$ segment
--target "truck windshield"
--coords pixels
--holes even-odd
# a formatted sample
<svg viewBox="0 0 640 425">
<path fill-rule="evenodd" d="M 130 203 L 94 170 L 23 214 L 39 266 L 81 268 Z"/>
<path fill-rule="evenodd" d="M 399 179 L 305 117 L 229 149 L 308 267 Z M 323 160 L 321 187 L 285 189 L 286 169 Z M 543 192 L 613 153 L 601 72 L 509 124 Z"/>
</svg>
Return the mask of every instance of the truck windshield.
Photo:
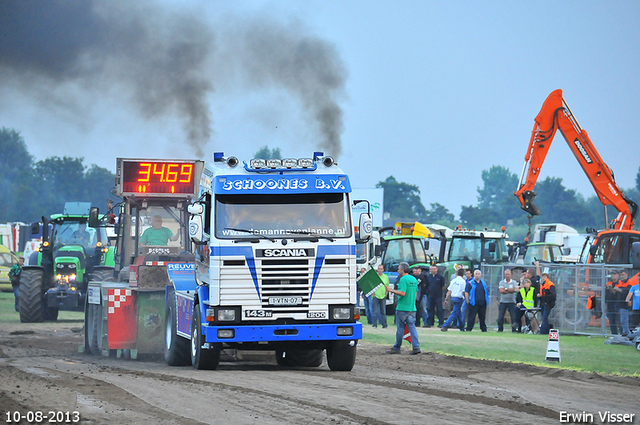
<svg viewBox="0 0 640 425">
<path fill-rule="evenodd" d="M 473 261 L 477 262 L 482 261 L 481 256 L 482 243 L 480 238 L 476 237 L 467 238 L 465 237 L 454 237 L 451 243 L 450 250 L 449 261 Z M 505 239 L 501 238 L 484 238 L 485 261 L 490 262 L 496 262 L 503 259 L 499 257 L 507 252 L 506 243 Z M 495 250 L 491 251 L 492 244 L 495 246 Z"/>
<path fill-rule="evenodd" d="M 536 245 L 528 247 L 524 259 L 524 264 L 533 264 L 537 261 L 546 262 L 556 262 L 560 260 L 562 256 L 562 253 L 560 247 L 556 245 Z"/>
<path fill-rule="evenodd" d="M 463 238 L 459 237 L 453 239 L 451 243 L 450 250 L 449 261 L 480 261 L 481 249 L 481 242 L 480 238 Z"/>
<path fill-rule="evenodd" d="M 215 218 L 216 237 L 222 239 L 234 239 L 243 238 L 252 239 L 257 236 L 274 237 L 312 237 L 317 236 L 333 238 L 346 238 L 351 237 L 352 233 L 349 204 L 346 195 L 341 193 L 324 194 L 314 193 L 315 194 L 233 195 L 216 195 Z"/>
</svg>

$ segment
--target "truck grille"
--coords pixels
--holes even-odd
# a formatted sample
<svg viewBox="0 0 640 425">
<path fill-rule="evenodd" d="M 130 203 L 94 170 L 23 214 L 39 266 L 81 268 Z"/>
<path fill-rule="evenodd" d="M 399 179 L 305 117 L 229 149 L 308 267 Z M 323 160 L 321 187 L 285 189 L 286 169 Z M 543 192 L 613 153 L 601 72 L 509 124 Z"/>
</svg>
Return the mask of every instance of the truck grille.
<svg viewBox="0 0 640 425">
<path fill-rule="evenodd" d="M 259 279 L 262 302 L 262 308 L 280 312 L 297 312 L 308 311 L 312 271 L 309 267 L 309 259 L 279 259 L 273 260 L 262 260 L 261 265 L 261 273 Z M 286 305 L 296 301 L 302 301 L 297 305 Z M 272 303 L 268 302 L 271 298 Z M 276 303 L 272 304 L 275 299 Z"/>
</svg>

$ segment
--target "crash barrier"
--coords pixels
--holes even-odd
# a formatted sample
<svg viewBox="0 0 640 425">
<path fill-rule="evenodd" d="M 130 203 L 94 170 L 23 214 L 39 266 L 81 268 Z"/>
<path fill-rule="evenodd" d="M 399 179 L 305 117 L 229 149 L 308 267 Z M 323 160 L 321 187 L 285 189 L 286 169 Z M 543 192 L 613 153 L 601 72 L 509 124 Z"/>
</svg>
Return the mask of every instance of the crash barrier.
<svg viewBox="0 0 640 425">
<path fill-rule="evenodd" d="M 621 271 L 623 267 L 618 267 L 599 265 L 540 263 L 540 273 L 548 273 L 551 281 L 555 284 L 557 293 L 556 306 L 551 310 L 550 321 L 551 327 L 563 334 L 576 334 L 608 336 L 611 332 L 606 316 L 605 299 L 605 290 L 607 282 L 611 280 L 610 275 L 613 270 Z M 486 322 L 488 328 L 496 328 L 500 296 L 499 289 L 499 282 L 504 278 L 504 270 L 508 268 L 512 270 L 512 279 L 519 282 L 522 275 L 529 268 L 535 269 L 534 265 L 512 264 L 501 265 L 482 265 L 482 275 L 489 288 L 489 305 L 487 309 Z M 511 326 L 508 311 L 505 315 L 504 331 L 510 331 Z"/>
</svg>

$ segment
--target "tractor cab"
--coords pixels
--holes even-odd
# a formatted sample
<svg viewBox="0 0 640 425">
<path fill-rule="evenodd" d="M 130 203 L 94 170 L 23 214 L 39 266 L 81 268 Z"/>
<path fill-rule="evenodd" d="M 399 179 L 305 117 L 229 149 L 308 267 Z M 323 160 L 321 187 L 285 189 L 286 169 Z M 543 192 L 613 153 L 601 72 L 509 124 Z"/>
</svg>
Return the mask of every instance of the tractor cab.
<svg viewBox="0 0 640 425">
<path fill-rule="evenodd" d="M 62 214 L 54 214 L 48 219 L 43 216 L 41 225 L 35 222 L 32 226 L 32 233 L 39 233 L 42 228 L 43 241 L 37 252 L 33 254 L 21 275 L 19 307 L 21 322 L 35 322 L 45 320 L 56 320 L 59 310 L 83 310 L 89 281 L 113 274 L 113 265 L 109 255 L 109 246 L 105 228 L 96 222 L 93 227 L 89 225 L 92 207 L 90 203 L 78 202 L 67 202 Z"/>
</svg>

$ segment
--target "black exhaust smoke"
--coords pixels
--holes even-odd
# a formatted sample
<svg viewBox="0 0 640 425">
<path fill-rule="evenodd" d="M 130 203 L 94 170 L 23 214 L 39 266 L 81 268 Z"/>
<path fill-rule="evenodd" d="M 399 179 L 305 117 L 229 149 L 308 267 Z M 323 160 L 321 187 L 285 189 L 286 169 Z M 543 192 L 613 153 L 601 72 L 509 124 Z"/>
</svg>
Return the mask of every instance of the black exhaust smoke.
<svg viewBox="0 0 640 425">
<path fill-rule="evenodd" d="M 324 41 L 307 35 L 300 25 L 285 26 L 262 19 L 226 21 L 224 35 L 196 14 L 142 1 L 40 0 L 0 0 L 0 84 L 12 86 L 50 108 L 69 107 L 102 96 L 124 93 L 141 117 L 151 121 L 176 117 L 182 122 L 187 140 L 197 156 L 202 157 L 206 145 L 212 137 L 212 121 L 209 100 L 214 91 L 219 72 L 236 72 L 237 81 L 255 90 L 274 85 L 285 89 L 300 102 L 310 120 L 315 122 L 320 133 L 319 146 L 335 157 L 340 153 L 343 118 L 338 102 L 343 95 L 346 76 L 345 68 L 334 46 Z M 226 45 L 220 45 L 219 39 L 225 40 Z"/>
</svg>

